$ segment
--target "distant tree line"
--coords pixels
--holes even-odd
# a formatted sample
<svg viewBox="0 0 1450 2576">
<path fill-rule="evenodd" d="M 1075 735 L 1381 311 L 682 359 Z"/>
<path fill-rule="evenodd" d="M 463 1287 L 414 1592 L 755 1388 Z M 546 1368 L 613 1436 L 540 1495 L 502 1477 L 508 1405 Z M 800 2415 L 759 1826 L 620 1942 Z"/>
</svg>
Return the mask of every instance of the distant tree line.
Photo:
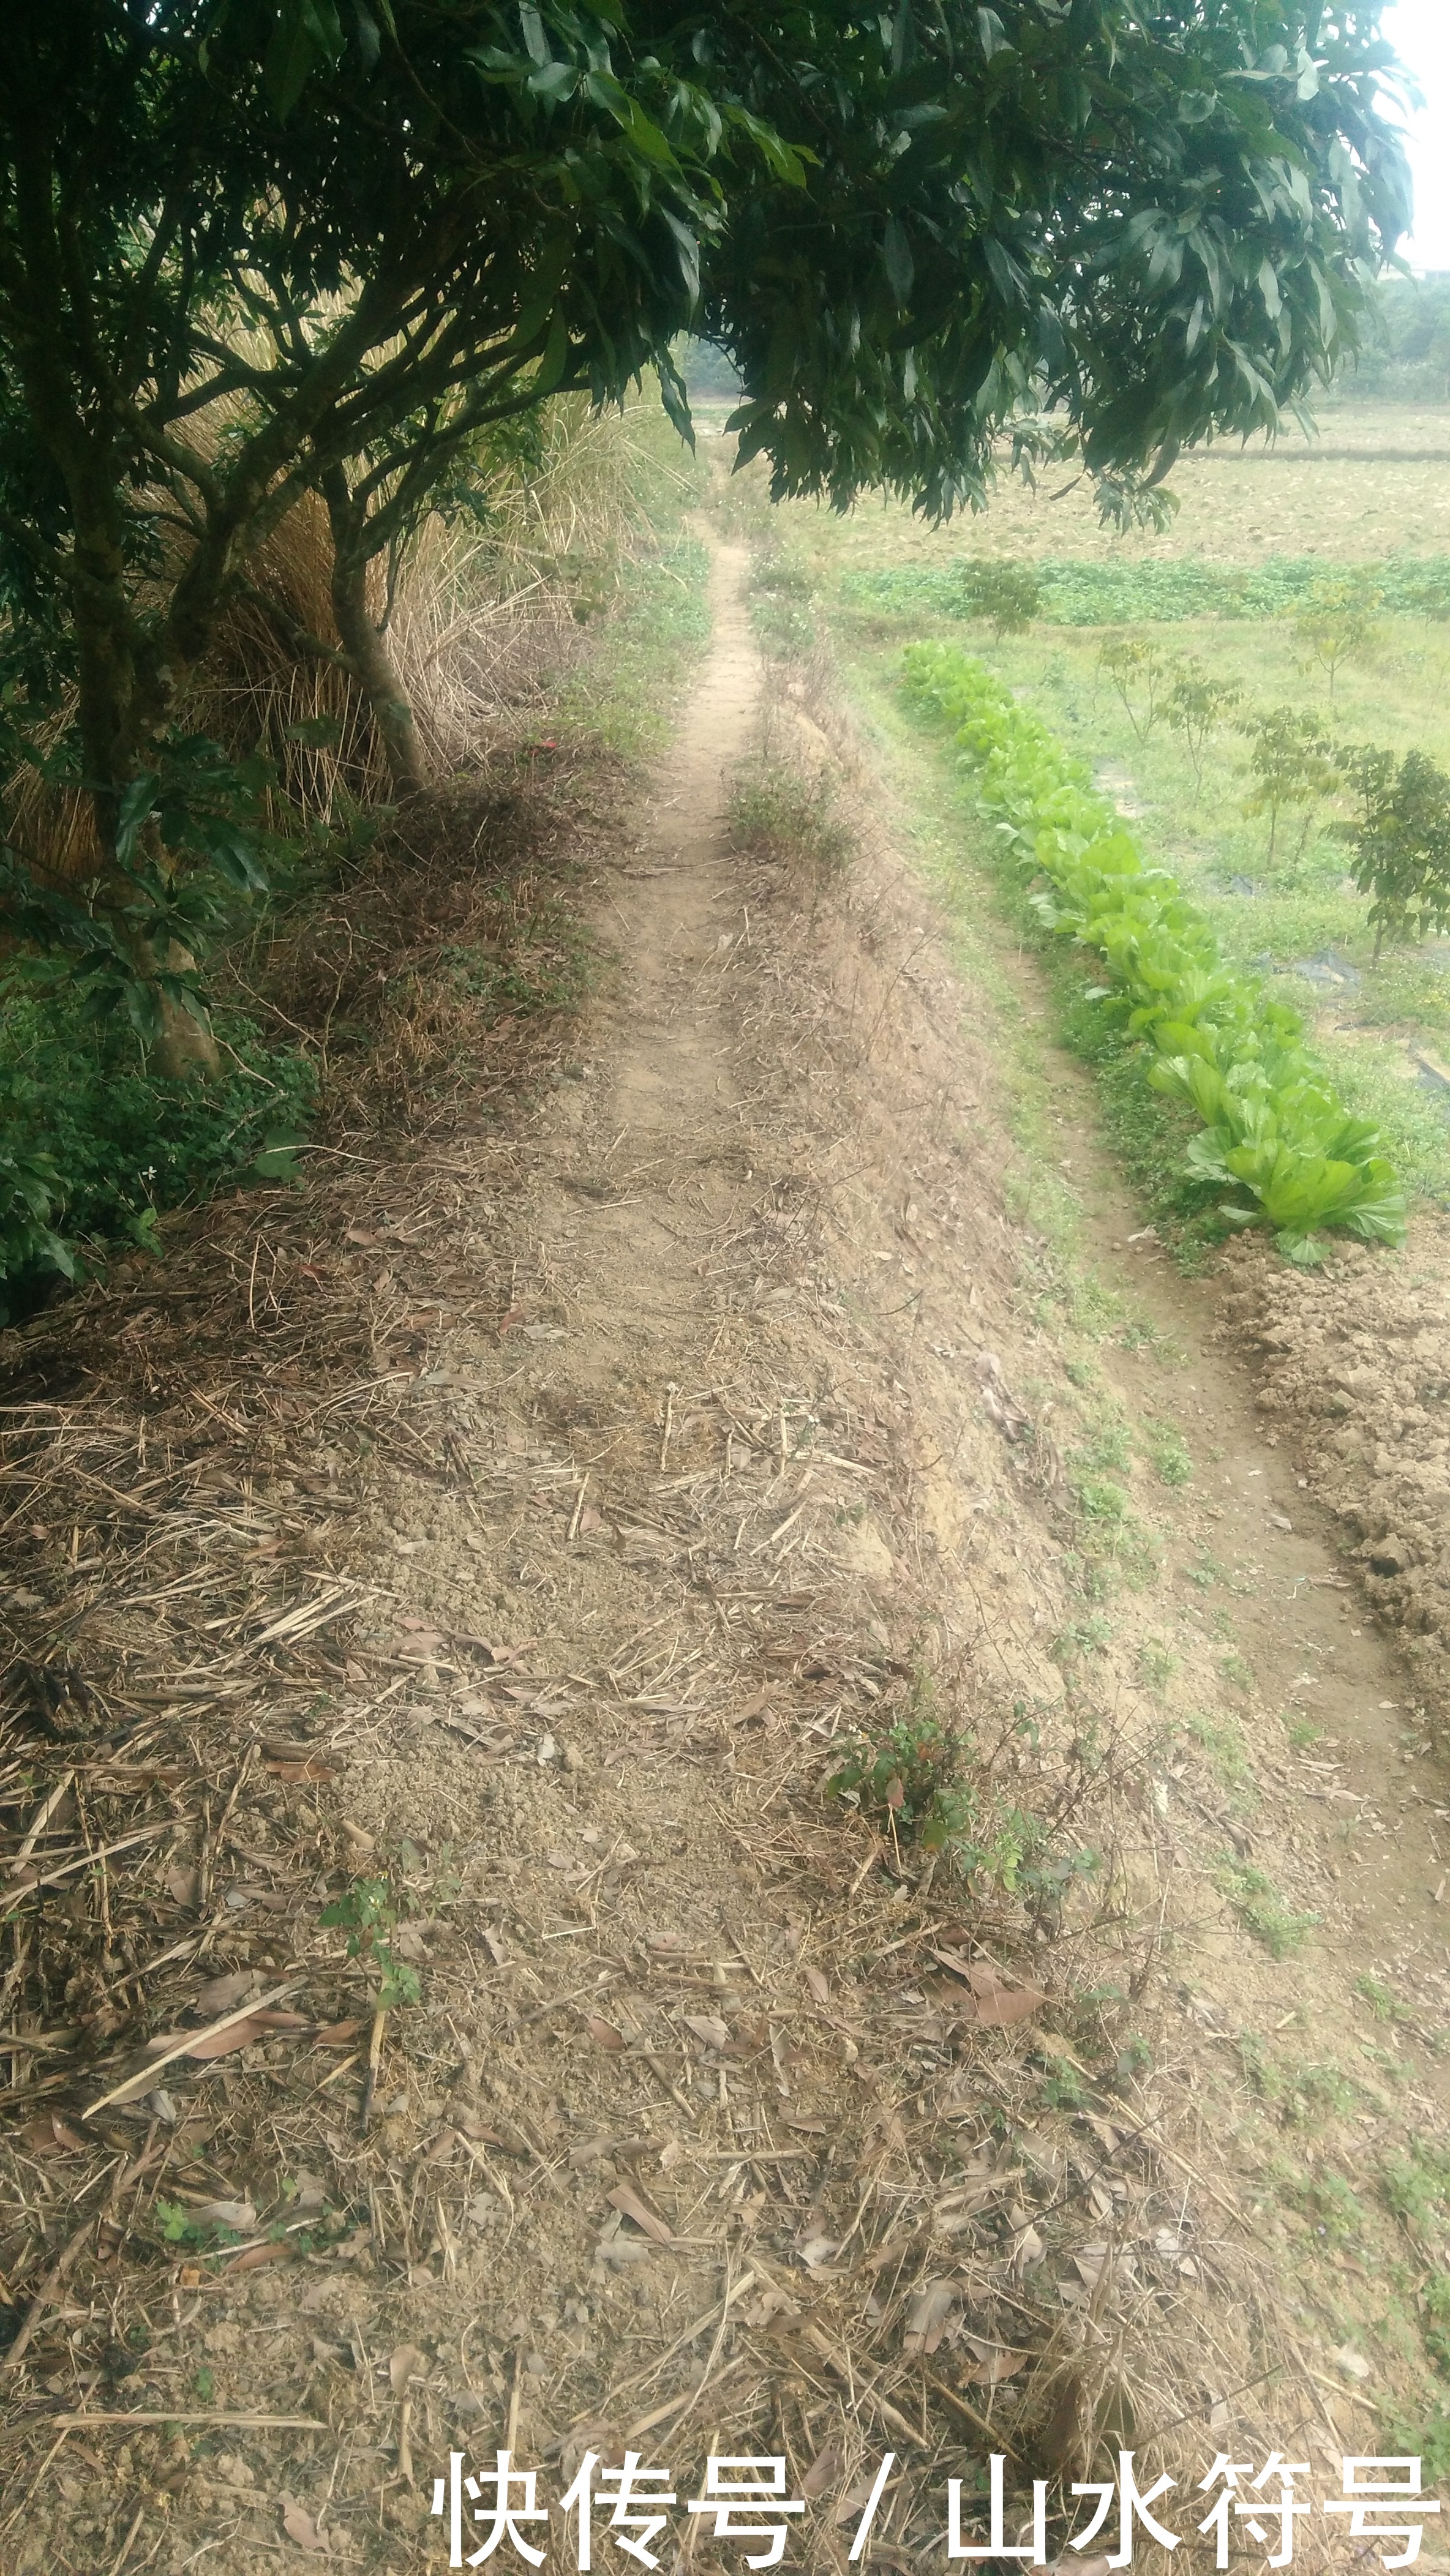
<svg viewBox="0 0 1450 2576">
<path fill-rule="evenodd" d="M 1368 331 L 1353 367 L 1341 382 L 1340 397 L 1348 401 L 1371 399 L 1409 404 L 1450 403 L 1450 271 L 1418 278 L 1395 276 L 1381 280 L 1372 308 L 1377 327 Z"/>
</svg>

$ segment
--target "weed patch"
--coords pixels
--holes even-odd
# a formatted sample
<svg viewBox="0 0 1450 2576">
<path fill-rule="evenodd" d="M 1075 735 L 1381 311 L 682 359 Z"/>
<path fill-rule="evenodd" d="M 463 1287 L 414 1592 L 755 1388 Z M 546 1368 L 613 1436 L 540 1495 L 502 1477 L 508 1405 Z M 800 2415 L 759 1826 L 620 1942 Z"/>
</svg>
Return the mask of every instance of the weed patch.
<svg viewBox="0 0 1450 2576">
<path fill-rule="evenodd" d="M 1216 1884 L 1244 1929 L 1264 1945 L 1275 1959 L 1284 1959 L 1299 1947 L 1320 1919 L 1317 1913 L 1297 1911 L 1288 1905 L 1262 1870 L 1229 1854 L 1221 1855 L 1213 1873 Z"/>
<path fill-rule="evenodd" d="M 828 776 L 810 777 L 796 764 L 771 756 L 751 763 L 730 782 L 726 814 L 736 847 L 754 857 L 787 862 L 807 874 L 820 889 L 843 872 L 853 851 L 850 832 L 840 815 Z"/>
</svg>

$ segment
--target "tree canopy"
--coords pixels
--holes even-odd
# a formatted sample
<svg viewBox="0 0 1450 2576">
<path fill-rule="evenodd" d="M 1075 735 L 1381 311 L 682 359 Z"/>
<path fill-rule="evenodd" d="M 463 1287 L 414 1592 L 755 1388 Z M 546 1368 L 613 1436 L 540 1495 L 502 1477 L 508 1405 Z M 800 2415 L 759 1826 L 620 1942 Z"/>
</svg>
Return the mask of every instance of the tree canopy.
<svg viewBox="0 0 1450 2576">
<path fill-rule="evenodd" d="M 731 0 L 707 11 L 645 0 L 157 0 L 13 0 L 0 29 L 0 553 L 13 750 L 36 712 L 69 683 L 103 854 L 155 868 L 168 877 L 154 782 L 192 670 L 257 549 L 305 490 L 325 496 L 337 551 L 340 648 L 381 703 L 360 590 L 370 558 L 397 543 L 478 432 L 569 387 L 609 403 L 653 367 L 675 418 L 688 419 L 670 345 L 687 329 L 715 342 L 740 371 L 740 455 L 767 458 L 777 495 L 895 490 L 936 516 L 982 499 L 999 435 L 1045 413 L 1120 509 L 1131 510 L 1188 441 L 1267 427 L 1355 349 L 1373 271 L 1408 217 L 1404 164 L 1380 94 L 1391 61 L 1373 8 L 1305 1 L 911 0 L 861 15 L 793 0 Z"/>
</svg>

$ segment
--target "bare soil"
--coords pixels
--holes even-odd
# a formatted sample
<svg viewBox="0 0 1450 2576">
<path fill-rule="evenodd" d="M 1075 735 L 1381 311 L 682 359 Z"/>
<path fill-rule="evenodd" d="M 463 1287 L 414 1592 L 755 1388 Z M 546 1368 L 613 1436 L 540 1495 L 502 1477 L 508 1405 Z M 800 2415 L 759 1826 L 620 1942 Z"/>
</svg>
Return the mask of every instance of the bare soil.
<svg viewBox="0 0 1450 2576">
<path fill-rule="evenodd" d="M 1084 1318 L 1009 1188 L 1017 1161 L 985 1001 L 962 988 L 873 780 L 826 707 L 805 722 L 771 675 L 772 738 L 839 775 L 860 855 L 829 885 L 729 833 L 725 776 L 755 753 L 765 708 L 736 547 L 717 547 L 711 650 L 649 810 L 593 816 L 583 893 L 604 965 L 589 1006 L 387 1152 L 356 1139 L 308 1193 L 211 1211 L 179 1256 L 10 1337 L 14 1650 L 5 1778 L 25 1859 L 156 1829 L 45 1908 L 79 1963 L 37 1990 L 16 1928 L 9 2173 L 6 2569 L 239 2575 L 310 2554 L 399 2576 L 446 2560 L 428 2502 L 450 2446 L 537 2462 L 555 2499 L 585 2453 L 642 2448 L 695 2496 L 708 2450 L 781 2452 L 809 2505 L 793 2553 L 837 2568 L 882 2450 L 899 2455 L 873 2562 L 940 2556 L 945 2476 L 1000 2446 L 1021 2479 L 1071 2480 L 1126 2438 L 1182 2479 L 1243 2442 L 1314 2460 L 1319 2476 L 1429 2401 L 1414 2302 L 1432 2253 L 1375 2180 L 1444 2122 L 1441 1773 L 1420 1726 L 1426 1691 L 1336 1550 L 1342 1531 L 1222 1335 L 1216 1290 L 1185 1287 L 1144 1241 L 1095 1140 L 1079 1070 L 1052 1059 L 1057 1108 L 1112 1304 Z M 824 1789 L 860 1732 L 936 1719 L 960 1733 L 985 1859 L 969 1877 Z M 102 2110 L 150 2023 L 185 2037 L 260 1993 L 300 2017 Z M 386 1874 L 403 1921 L 386 1935 L 420 1992 L 386 2016 L 370 2123 L 361 2125 L 377 1968 L 322 1909 Z M 1132 1428 L 1110 1531 L 1084 1517 L 1081 1457 L 1108 1409 Z M 1146 1426 L 1179 1435 L 1192 1481 L 1164 1482 Z M 1022 1812 L 1042 1820 L 1038 1879 L 1013 1868 Z M 1263 1888 L 1295 1932 L 1265 1941 Z"/>
</svg>

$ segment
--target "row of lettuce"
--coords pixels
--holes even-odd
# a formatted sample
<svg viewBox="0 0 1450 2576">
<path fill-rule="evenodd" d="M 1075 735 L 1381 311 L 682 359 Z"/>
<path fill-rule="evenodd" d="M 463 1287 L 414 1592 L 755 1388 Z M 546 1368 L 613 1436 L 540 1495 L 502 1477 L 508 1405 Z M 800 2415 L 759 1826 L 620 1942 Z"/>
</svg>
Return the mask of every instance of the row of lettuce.
<svg viewBox="0 0 1450 2576">
<path fill-rule="evenodd" d="M 908 564 L 846 571 L 840 583 L 843 601 L 859 609 L 967 620 L 993 612 L 992 597 L 983 598 L 983 574 L 1009 562 L 1018 576 L 1029 575 L 1036 595 L 1030 615 L 1047 624 L 1087 628 L 1144 622 L 1173 623 L 1202 618 L 1263 619 L 1296 615 L 1329 583 L 1364 584 L 1369 576 L 1366 565 L 1335 562 L 1323 556 L 1270 556 L 1257 565 L 1239 566 L 1196 558 L 1046 559 L 1028 565 L 1011 558 L 960 557 L 942 564 Z M 1385 613 L 1443 620 L 1450 615 L 1450 556 L 1393 557 L 1372 567 L 1375 606 Z"/>
<path fill-rule="evenodd" d="M 1405 1200 L 1373 1126 L 1350 1115 L 1306 1050 L 1301 1017 L 1225 966 L 1209 923 L 1168 871 L 1150 864 L 1113 806 L 1092 788 L 1089 770 L 983 665 L 952 644 L 920 643 L 905 651 L 905 689 L 921 712 L 951 728 L 978 811 L 1029 878 L 1032 906 L 1046 929 L 1096 951 L 1112 979 L 1089 995 L 1124 1018 L 1129 1035 L 1143 1043 L 1147 1081 L 1159 1092 L 1188 1104 L 1203 1122 L 1186 1149 L 1190 1176 L 1223 1192 L 1220 1212 L 1231 1227 L 1269 1226 L 1289 1259 L 1310 1265 L 1322 1256 L 1320 1229 L 1339 1229 L 1368 1241 L 1397 1244 L 1404 1236 Z"/>
</svg>

